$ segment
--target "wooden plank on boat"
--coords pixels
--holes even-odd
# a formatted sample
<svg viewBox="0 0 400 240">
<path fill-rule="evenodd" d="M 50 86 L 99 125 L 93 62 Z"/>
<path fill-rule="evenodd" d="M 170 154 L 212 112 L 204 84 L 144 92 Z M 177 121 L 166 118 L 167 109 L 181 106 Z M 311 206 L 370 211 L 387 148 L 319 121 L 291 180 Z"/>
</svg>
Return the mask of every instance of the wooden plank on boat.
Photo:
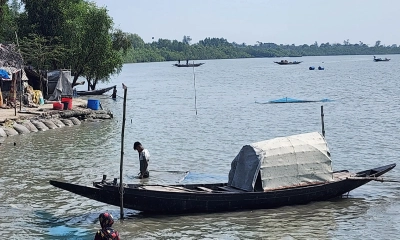
<svg viewBox="0 0 400 240">
<path fill-rule="evenodd" d="M 222 186 L 224 187 L 218 187 L 218 189 L 219 189 L 230 192 L 242 192 L 240 193 L 246 192 L 246 191 L 239 189 L 227 186 Z"/>
<path fill-rule="evenodd" d="M 183 187 L 175 186 L 170 186 L 152 185 L 146 185 L 148 186 L 143 186 L 140 188 L 147 190 L 155 191 L 172 192 L 197 192 L 199 191 L 188 189 Z"/>
<path fill-rule="evenodd" d="M 355 175 L 347 171 L 340 171 L 342 172 L 337 172 L 333 173 L 333 179 L 336 180 L 340 180 L 345 179 L 349 177 L 353 176 Z"/>
<path fill-rule="evenodd" d="M 197 186 L 198 189 L 208 192 L 213 192 L 213 190 L 205 187 Z"/>
</svg>

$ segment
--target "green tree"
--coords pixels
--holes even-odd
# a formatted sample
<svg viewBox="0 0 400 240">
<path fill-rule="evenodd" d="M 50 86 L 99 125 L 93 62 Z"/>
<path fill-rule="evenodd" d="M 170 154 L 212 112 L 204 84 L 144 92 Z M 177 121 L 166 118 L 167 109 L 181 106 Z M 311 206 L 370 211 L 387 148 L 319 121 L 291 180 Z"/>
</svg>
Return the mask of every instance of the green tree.
<svg viewBox="0 0 400 240">
<path fill-rule="evenodd" d="M 98 81 L 107 81 L 111 75 L 119 72 L 122 67 L 123 59 L 120 51 L 127 51 L 130 46 L 128 36 L 119 30 L 112 31 L 113 23 L 105 8 L 98 8 L 94 3 L 80 2 L 68 11 L 66 15 L 69 20 L 64 29 L 64 39 L 71 50 L 71 54 L 68 57 L 67 61 L 70 65 L 74 76 L 72 85 L 76 85 L 78 78 L 82 76 L 86 77 L 88 81 L 88 87 L 94 89 Z"/>
<path fill-rule="evenodd" d="M 141 37 L 137 34 L 128 34 L 127 38 L 128 38 L 133 48 L 137 49 L 139 48 L 143 48 L 145 45 L 145 43 Z"/>
<path fill-rule="evenodd" d="M 193 39 L 189 36 L 185 36 L 187 35 L 183 36 L 183 40 L 181 41 L 185 44 L 188 44 L 189 45 L 192 40 Z"/>
<path fill-rule="evenodd" d="M 20 46 L 21 52 L 25 62 L 30 63 L 35 67 L 37 72 L 41 69 L 52 69 L 52 66 L 63 61 L 64 56 L 68 54 L 68 50 L 64 46 L 60 44 L 52 44 L 52 42 L 58 42 L 58 38 L 50 38 L 35 34 L 31 34 L 27 37 L 24 37 L 21 41 Z"/>
<path fill-rule="evenodd" d="M 64 11 L 74 5 L 84 0 L 21 0 L 24 5 L 25 12 L 23 13 L 27 16 L 23 19 L 27 20 L 23 24 L 29 27 L 27 30 L 26 35 L 33 33 L 46 37 L 57 37 L 62 36 L 63 27 L 66 20 L 65 16 Z"/>
<path fill-rule="evenodd" d="M 15 33 L 17 32 L 18 28 L 17 22 L 18 14 L 18 10 L 14 10 L 18 5 L 18 1 L 15 0 L 11 1 L 11 5 L 7 5 L 7 0 L 0 0 L 0 42 L 15 42 Z"/>
</svg>

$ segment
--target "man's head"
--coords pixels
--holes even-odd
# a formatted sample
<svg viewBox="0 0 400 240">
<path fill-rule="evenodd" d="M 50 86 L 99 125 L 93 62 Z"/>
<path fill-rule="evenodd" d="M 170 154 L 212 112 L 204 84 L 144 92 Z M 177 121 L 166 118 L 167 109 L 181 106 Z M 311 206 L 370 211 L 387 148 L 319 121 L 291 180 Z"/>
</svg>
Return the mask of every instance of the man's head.
<svg viewBox="0 0 400 240">
<path fill-rule="evenodd" d="M 143 148 L 140 142 L 135 142 L 133 148 L 135 150 L 139 152 L 140 152 L 144 149 Z"/>
</svg>

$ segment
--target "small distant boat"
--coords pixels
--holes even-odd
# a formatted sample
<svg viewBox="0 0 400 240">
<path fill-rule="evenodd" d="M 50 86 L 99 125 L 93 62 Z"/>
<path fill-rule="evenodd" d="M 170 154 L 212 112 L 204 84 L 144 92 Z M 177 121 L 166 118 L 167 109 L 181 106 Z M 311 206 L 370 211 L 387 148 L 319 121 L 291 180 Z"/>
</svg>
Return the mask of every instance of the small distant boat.
<svg viewBox="0 0 400 240">
<path fill-rule="evenodd" d="M 115 85 L 110 87 L 109 87 L 96 90 L 86 91 L 77 91 L 77 95 L 81 96 L 90 95 L 101 95 L 109 91 L 115 87 L 117 86 Z"/>
<path fill-rule="evenodd" d="M 324 70 L 324 67 L 319 66 L 318 69 L 319 70 Z"/>
<path fill-rule="evenodd" d="M 310 66 L 309 69 L 310 70 L 315 70 L 315 67 L 314 66 Z"/>
<path fill-rule="evenodd" d="M 188 59 L 186 62 L 186 64 L 181 64 L 179 60 L 177 64 L 173 64 L 173 66 L 180 67 L 198 67 L 204 64 L 205 63 L 196 63 L 192 62 L 194 63 L 189 63 Z"/>
<path fill-rule="evenodd" d="M 286 60 L 282 60 L 279 62 L 273 62 L 280 65 L 290 65 L 299 64 L 303 61 L 296 61 L 290 62 Z"/>
<path fill-rule="evenodd" d="M 376 58 L 376 57 L 375 55 L 373 60 L 376 62 L 386 61 L 390 61 L 391 60 L 387 58 L 381 59 L 383 58 Z"/>
</svg>

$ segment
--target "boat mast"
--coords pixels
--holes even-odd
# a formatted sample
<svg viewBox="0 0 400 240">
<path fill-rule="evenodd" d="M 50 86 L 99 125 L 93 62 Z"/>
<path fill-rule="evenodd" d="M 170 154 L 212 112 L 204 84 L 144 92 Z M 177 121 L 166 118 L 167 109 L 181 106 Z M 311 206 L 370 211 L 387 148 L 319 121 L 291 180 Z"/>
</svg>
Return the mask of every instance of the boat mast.
<svg viewBox="0 0 400 240">
<path fill-rule="evenodd" d="M 127 88 L 123 83 L 122 86 L 124 90 L 123 112 L 122 128 L 121 137 L 121 151 L 120 170 L 120 191 L 119 189 L 120 195 L 120 218 L 122 219 L 124 218 L 123 203 L 123 196 L 124 192 L 123 185 L 123 165 L 124 145 L 124 136 L 125 124 L 126 116 L 125 118 L 126 110 L 126 102 Z"/>
</svg>

